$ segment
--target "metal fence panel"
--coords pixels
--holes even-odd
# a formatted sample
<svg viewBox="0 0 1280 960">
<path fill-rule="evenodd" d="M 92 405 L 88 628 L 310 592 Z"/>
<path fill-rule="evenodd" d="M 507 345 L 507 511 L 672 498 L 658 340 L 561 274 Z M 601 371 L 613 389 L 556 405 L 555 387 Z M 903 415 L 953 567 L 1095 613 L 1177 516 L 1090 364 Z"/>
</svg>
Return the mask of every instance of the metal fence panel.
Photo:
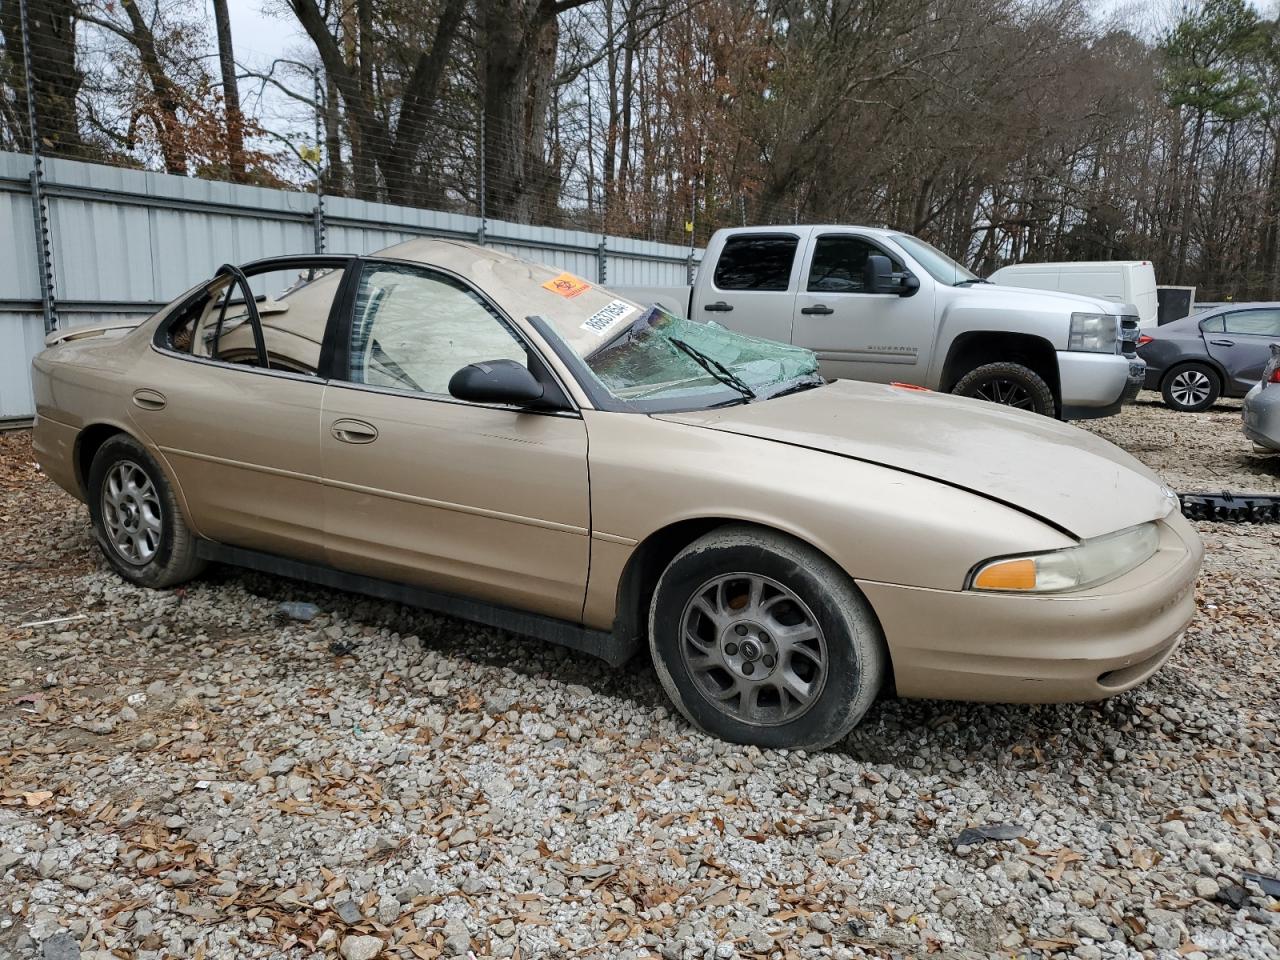
<svg viewBox="0 0 1280 960">
<path fill-rule="evenodd" d="M 61 326 L 65 329 L 147 314 L 212 273 L 220 264 L 314 250 L 314 194 L 224 183 L 52 158 L 44 164 Z M 684 285 L 690 257 L 699 261 L 702 250 L 580 231 L 487 220 L 462 215 L 344 198 L 325 198 L 325 219 L 328 252 L 368 253 L 417 236 L 440 236 L 475 242 L 483 235 L 486 245 L 566 270 L 598 283 L 603 263 L 606 285 Z M 31 417 L 34 411 L 29 382 L 30 361 L 43 344 L 38 264 L 30 191 L 31 156 L 0 151 L 0 381 L 0 419 Z"/>
</svg>

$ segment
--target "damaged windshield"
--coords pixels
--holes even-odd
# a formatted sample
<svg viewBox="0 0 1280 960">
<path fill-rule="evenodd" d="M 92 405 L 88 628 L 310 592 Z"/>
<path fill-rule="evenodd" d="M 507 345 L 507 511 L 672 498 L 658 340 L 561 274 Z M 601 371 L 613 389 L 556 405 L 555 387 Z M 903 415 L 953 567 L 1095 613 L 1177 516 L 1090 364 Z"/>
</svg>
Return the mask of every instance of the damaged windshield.
<svg viewBox="0 0 1280 960">
<path fill-rule="evenodd" d="M 603 345 L 579 355 L 586 374 L 623 408 L 647 411 L 690 409 L 747 402 L 822 384 L 816 356 L 811 350 L 735 333 L 715 323 L 688 321 L 653 305 L 628 325 L 620 315 L 602 334 Z"/>
</svg>

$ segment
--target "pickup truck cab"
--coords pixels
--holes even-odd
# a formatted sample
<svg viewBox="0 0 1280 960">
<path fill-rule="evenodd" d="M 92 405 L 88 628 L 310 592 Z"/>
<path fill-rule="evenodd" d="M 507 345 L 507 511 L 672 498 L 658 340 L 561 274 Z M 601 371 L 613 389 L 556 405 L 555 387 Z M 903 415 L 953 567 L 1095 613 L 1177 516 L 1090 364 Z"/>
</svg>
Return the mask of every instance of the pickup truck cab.
<svg viewBox="0 0 1280 960">
<path fill-rule="evenodd" d="M 625 297 L 659 304 L 691 319 L 713 320 L 737 332 L 791 343 L 816 351 L 826 377 L 903 383 L 994 401 L 1067 420 L 1112 416 L 1142 388 L 1146 365 L 1136 354 L 1138 311 L 1131 305 L 1057 292 L 1008 287 L 986 282 L 926 242 L 898 231 L 858 226 L 795 225 L 727 229 L 713 234 L 693 288 L 614 288 Z"/>
</svg>

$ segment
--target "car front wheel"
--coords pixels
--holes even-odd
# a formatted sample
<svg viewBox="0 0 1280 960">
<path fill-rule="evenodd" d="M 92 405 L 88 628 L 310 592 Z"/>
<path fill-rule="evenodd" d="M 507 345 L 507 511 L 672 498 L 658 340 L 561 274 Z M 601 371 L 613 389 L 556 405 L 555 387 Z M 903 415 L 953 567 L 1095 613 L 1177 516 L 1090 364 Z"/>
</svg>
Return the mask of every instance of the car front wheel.
<svg viewBox="0 0 1280 960">
<path fill-rule="evenodd" d="M 103 554 L 114 569 L 130 582 L 153 588 L 165 588 L 188 580 L 199 574 L 205 563 L 196 556 L 194 539 L 164 474 L 150 454 L 133 438 L 121 434 L 109 438 L 96 453 L 89 472 L 87 494 L 95 534 Z"/>
<path fill-rule="evenodd" d="M 845 736 L 860 721 L 884 683 L 887 661 L 882 633 L 872 610 L 847 574 L 817 550 L 784 534 L 743 526 L 729 526 L 711 532 L 679 552 L 660 577 L 650 606 L 650 646 L 657 672 L 674 705 L 698 728 L 721 739 L 767 747 L 812 749 L 827 746 Z"/>
<path fill-rule="evenodd" d="M 1216 401 L 1221 391 L 1221 381 L 1216 371 L 1210 366 L 1200 363 L 1189 363 L 1175 368 L 1166 375 L 1162 383 L 1162 396 L 1166 405 L 1172 409 L 1185 412 L 1197 412 L 1206 409 Z"/>
<path fill-rule="evenodd" d="M 1044 416 L 1056 416 L 1056 404 L 1052 389 L 1039 375 L 1029 368 L 1016 362 L 1003 361 L 984 364 L 970 371 L 958 381 L 952 391 L 956 395 L 974 398 L 1031 411 Z"/>
</svg>

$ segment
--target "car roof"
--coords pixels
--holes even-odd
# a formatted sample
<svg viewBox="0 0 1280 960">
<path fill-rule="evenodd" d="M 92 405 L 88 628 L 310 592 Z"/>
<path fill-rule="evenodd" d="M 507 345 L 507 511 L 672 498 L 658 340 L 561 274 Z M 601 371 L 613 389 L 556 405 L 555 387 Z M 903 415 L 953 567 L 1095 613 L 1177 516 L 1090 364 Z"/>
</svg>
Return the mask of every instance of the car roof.
<svg viewBox="0 0 1280 960">
<path fill-rule="evenodd" d="M 1253 309 L 1280 309 L 1280 301 L 1258 301 L 1256 302 L 1244 302 L 1224 303 L 1192 315 L 1200 318 L 1225 312 Z"/>
</svg>

